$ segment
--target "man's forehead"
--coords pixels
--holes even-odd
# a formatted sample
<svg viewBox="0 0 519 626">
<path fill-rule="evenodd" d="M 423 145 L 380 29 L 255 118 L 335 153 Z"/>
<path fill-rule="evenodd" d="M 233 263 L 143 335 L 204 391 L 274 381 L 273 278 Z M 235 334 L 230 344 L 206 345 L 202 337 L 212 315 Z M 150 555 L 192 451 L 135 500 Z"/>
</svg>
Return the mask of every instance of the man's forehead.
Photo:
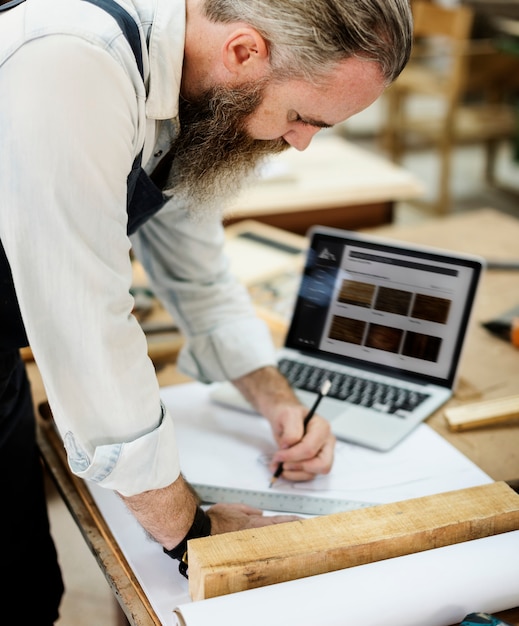
<svg viewBox="0 0 519 626">
<path fill-rule="evenodd" d="M 291 109 L 299 116 L 300 120 L 318 128 L 328 128 L 343 121 L 367 107 L 382 94 L 386 86 L 385 80 L 378 64 L 373 62 L 352 57 L 336 65 L 325 75 L 315 82 L 307 80 L 289 80 L 285 83 L 288 96 L 287 100 L 291 100 L 292 104 Z"/>
</svg>

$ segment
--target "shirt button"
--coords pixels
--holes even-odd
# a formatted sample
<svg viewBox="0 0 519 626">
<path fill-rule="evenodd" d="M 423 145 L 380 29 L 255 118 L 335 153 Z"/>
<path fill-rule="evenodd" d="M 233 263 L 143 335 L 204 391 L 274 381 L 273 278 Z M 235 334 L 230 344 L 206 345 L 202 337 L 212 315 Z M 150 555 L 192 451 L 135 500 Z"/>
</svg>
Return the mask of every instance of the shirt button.
<svg viewBox="0 0 519 626">
<path fill-rule="evenodd" d="M 161 156 L 162 156 L 163 152 L 163 150 L 160 150 L 158 151 L 154 154 L 155 159 L 156 158 L 157 158 Z"/>
</svg>

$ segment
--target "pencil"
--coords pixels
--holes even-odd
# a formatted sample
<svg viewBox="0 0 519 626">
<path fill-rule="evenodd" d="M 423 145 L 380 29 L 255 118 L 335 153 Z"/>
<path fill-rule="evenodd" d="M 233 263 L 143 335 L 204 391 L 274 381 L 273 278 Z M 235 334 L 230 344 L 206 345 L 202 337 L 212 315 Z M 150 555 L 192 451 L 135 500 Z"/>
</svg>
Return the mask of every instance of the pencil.
<svg viewBox="0 0 519 626">
<path fill-rule="evenodd" d="M 319 405 L 323 397 L 327 395 L 331 387 L 331 382 L 327 379 L 322 385 L 320 390 L 314 403 L 309 412 L 305 418 L 303 423 L 304 431 L 305 433 L 308 424 L 316 412 Z M 269 487 L 270 489 L 273 485 L 281 475 L 283 471 L 283 463 L 279 463 L 277 468 L 270 482 Z"/>
</svg>

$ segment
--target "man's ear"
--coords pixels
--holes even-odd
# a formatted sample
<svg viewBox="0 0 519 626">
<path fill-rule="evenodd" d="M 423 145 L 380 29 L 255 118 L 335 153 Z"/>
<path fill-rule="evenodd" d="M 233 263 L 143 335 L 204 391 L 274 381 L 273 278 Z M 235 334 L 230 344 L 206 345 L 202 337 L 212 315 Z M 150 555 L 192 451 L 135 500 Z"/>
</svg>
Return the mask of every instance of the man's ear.
<svg viewBox="0 0 519 626">
<path fill-rule="evenodd" d="M 267 43 L 257 30 L 250 27 L 242 27 L 236 29 L 227 37 L 222 48 L 222 59 L 225 67 L 235 78 L 244 78 L 249 80 L 263 76 L 268 68 L 269 60 L 269 53 Z"/>
</svg>

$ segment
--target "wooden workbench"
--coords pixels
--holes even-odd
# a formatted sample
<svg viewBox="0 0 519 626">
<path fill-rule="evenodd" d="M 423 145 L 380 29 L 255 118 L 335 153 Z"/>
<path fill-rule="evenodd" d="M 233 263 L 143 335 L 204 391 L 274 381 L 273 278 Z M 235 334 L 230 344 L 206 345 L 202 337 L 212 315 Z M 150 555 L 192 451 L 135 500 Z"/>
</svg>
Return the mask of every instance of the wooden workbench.
<svg viewBox="0 0 519 626">
<path fill-rule="evenodd" d="M 225 214 L 227 225 L 245 219 L 253 219 L 283 229 L 304 235 L 310 226 L 317 223 L 324 225 L 354 230 L 392 223 L 395 202 L 420 198 L 424 193 L 424 185 L 411 172 L 340 137 L 332 135 L 323 135 L 315 138 L 307 149 L 299 152 L 294 148 L 272 158 L 267 174 L 255 184 L 245 189 L 229 207 Z"/>
<path fill-rule="evenodd" d="M 489 269 L 485 273 L 477 300 L 475 313 L 462 362 L 459 384 L 454 397 L 449 404 L 454 405 L 489 398 L 496 398 L 519 393 L 519 351 L 505 342 L 490 335 L 480 326 L 481 322 L 519 304 L 519 271 Z M 68 473 L 61 457 L 48 436 L 52 429 L 40 428 L 40 445 L 44 459 L 84 537 L 98 561 L 121 606 L 133 626 L 146 626 L 158 623 L 146 599 L 82 482 Z M 502 260 L 516 259 L 518 255 L 519 220 L 490 210 L 482 210 L 473 213 L 431 221 L 422 225 L 404 228 L 386 227 L 376 231 L 385 236 L 479 254 L 489 259 Z M 511 481 L 519 478 L 519 427 L 517 423 L 490 427 L 454 434 L 447 429 L 441 409 L 429 419 L 428 423 L 494 479 Z M 157 371 L 160 385 L 168 385 L 188 380 L 171 364 Z M 28 364 L 36 405 L 45 397 L 35 364 Z M 500 616 L 515 626 L 519 626 L 519 608 L 503 612 Z M 276 337 L 278 344 L 282 337 L 278 327 Z"/>
</svg>

